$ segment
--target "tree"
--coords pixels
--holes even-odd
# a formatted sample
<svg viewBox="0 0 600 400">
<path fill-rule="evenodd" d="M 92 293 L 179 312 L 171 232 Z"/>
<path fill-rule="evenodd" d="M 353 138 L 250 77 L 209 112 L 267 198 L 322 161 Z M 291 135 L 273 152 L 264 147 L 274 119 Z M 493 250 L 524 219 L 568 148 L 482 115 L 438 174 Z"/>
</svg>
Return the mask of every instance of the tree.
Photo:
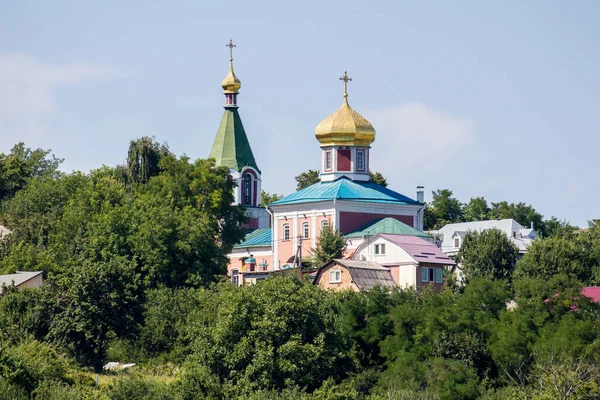
<svg viewBox="0 0 600 400">
<path fill-rule="evenodd" d="M 159 175 L 159 165 L 161 158 L 170 153 L 166 144 L 160 144 L 150 137 L 142 137 L 131 141 L 129 147 L 127 161 L 127 174 L 130 182 L 145 184 L 153 176 Z"/>
<path fill-rule="evenodd" d="M 295 177 L 297 184 L 296 190 L 298 191 L 310 186 L 320 181 L 320 174 L 318 170 L 313 170 L 311 169 L 307 171 L 300 174 Z"/>
<path fill-rule="evenodd" d="M 546 236 L 546 227 L 542 215 L 537 212 L 533 207 L 522 202 L 516 204 L 514 203 L 508 203 L 505 201 L 497 203 L 492 203 L 490 215 L 493 219 L 514 219 L 520 224 L 525 227 L 533 227 L 542 236 Z"/>
<path fill-rule="evenodd" d="M 369 174 L 371 181 L 384 187 L 387 187 L 388 185 L 386 178 L 379 172 L 373 171 L 369 171 Z"/>
<path fill-rule="evenodd" d="M 562 237 L 563 236 L 568 236 L 572 234 L 578 227 L 573 226 L 566 220 L 560 220 L 554 216 L 550 219 L 544 221 L 546 234 L 549 237 L 558 236 Z"/>
<path fill-rule="evenodd" d="M 488 205 L 486 200 L 482 197 L 477 197 L 475 198 L 471 198 L 469 202 L 465 205 L 464 210 L 464 220 L 467 222 L 477 221 L 481 221 L 490 219 L 490 213 L 491 209 Z"/>
<path fill-rule="evenodd" d="M 578 235 L 550 237 L 534 241 L 523 258 L 518 262 L 516 272 L 518 277 L 525 278 L 548 279 L 557 274 L 562 274 L 578 280 L 587 285 L 594 285 L 600 282 L 600 228 L 594 227 Z"/>
<path fill-rule="evenodd" d="M 319 238 L 317 240 L 317 244 L 316 248 L 312 250 L 314 262 L 317 267 L 324 265 L 333 259 L 337 258 L 341 258 L 347 246 L 345 238 L 341 235 L 339 231 L 328 225 L 322 228 Z"/>
<path fill-rule="evenodd" d="M 263 189 L 261 192 L 261 203 L 264 207 L 284 197 L 282 195 L 275 193 L 271 193 L 267 192 Z"/>
<path fill-rule="evenodd" d="M 440 190 L 432 191 L 433 198 L 431 204 L 431 209 L 436 222 L 434 228 L 434 229 L 438 229 L 449 223 L 461 222 L 463 216 L 462 205 L 456 198 L 452 197 L 452 191 L 448 189 L 444 189 Z"/>
<path fill-rule="evenodd" d="M 57 158 L 53 155 L 48 157 L 50 150 L 35 149 L 27 148 L 22 141 L 14 146 L 9 154 L 0 153 L 0 201 L 14 196 L 16 192 L 23 188 L 31 178 L 54 177 L 59 176 L 58 167 L 63 160 Z"/>
<path fill-rule="evenodd" d="M 491 229 L 480 232 L 476 231 L 467 233 L 464 239 L 456 258 L 463 272 L 467 282 L 475 278 L 493 279 L 510 279 L 512 275 L 518 256 L 518 249 L 502 231 L 495 229 Z"/>
</svg>

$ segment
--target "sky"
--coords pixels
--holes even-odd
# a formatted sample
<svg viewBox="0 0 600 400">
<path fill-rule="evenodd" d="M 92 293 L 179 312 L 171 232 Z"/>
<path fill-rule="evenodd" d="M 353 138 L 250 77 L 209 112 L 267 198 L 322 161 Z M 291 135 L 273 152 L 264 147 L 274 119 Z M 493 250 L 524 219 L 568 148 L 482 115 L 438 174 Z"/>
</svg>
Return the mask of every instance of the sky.
<svg viewBox="0 0 600 400">
<path fill-rule="evenodd" d="M 223 96 L 220 83 L 227 73 L 229 52 L 225 45 L 233 38 L 235 71 L 242 83 L 239 97 L 240 113 L 262 176 L 264 190 L 287 195 L 295 190 L 295 174 L 320 167 L 320 149 L 313 132 L 317 124 L 342 104 L 343 85 L 338 79 L 346 70 L 353 79 L 348 88 L 350 105 L 373 124 L 378 134 L 371 150 L 371 168 L 385 175 L 392 189 L 415 198 L 415 186 L 424 185 L 428 201 L 432 190 L 448 188 L 463 202 L 482 195 L 490 202 L 506 201 L 530 203 L 547 218 L 554 216 L 580 226 L 600 216 L 600 165 L 597 156 L 600 145 L 600 2 L 594 1 L 382 1 L 251 1 L 131 0 L 125 1 L 55 0 L 51 2 L 0 0 L 0 152 L 7 152 L 20 140 L 30 147 L 48 149 L 65 160 L 61 168 L 68 172 L 124 163 L 130 139 L 152 135 L 178 155 L 207 158 L 222 115 Z"/>
</svg>

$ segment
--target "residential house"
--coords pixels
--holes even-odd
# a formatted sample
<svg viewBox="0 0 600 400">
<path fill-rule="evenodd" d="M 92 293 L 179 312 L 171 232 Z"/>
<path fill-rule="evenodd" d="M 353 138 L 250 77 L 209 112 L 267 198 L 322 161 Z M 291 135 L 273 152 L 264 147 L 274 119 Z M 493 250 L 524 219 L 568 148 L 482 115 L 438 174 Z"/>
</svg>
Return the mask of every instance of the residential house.
<svg viewBox="0 0 600 400">
<path fill-rule="evenodd" d="M 354 252 L 353 259 L 375 262 L 389 269 L 396 285 L 405 288 L 411 287 L 421 291 L 424 287 L 432 287 L 435 291 L 439 291 L 443 288 L 444 276 L 455 266 L 455 262 L 446 255 L 434 244 L 420 237 L 407 235 L 381 233 L 360 244 Z"/>
<path fill-rule="evenodd" d="M 376 286 L 392 288 L 396 286 L 389 269 L 371 261 L 353 260 L 334 259 L 319 269 L 316 274 L 313 283 L 322 289 L 333 290 L 351 290 L 356 292 L 370 289 Z"/>
<path fill-rule="evenodd" d="M 17 288 L 36 288 L 42 286 L 43 282 L 43 271 L 17 271 L 13 274 L 4 275 L 0 275 L 0 294 L 2 294 L 4 286 L 9 286 L 13 285 Z"/>
<path fill-rule="evenodd" d="M 428 233 L 438 238 L 441 242 L 441 250 L 448 256 L 453 257 L 457 254 L 463 242 L 466 235 L 469 231 L 476 231 L 480 232 L 492 229 L 497 229 L 505 233 L 514 245 L 518 248 L 520 256 L 526 253 L 527 249 L 538 236 L 533 226 L 526 228 L 521 225 L 513 219 L 504 219 L 502 220 L 492 220 L 469 222 L 448 224 L 436 231 L 429 231 Z"/>
</svg>

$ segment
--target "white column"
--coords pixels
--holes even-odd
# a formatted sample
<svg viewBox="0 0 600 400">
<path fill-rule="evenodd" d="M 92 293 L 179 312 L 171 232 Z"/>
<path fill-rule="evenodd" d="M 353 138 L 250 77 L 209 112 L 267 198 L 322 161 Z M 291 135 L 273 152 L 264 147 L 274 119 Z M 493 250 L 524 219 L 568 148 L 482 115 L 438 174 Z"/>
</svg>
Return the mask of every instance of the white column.
<svg viewBox="0 0 600 400">
<path fill-rule="evenodd" d="M 317 224 L 316 211 L 313 211 L 311 221 L 312 228 L 311 235 L 312 239 L 311 246 L 313 249 L 316 248 L 317 228 Z"/>
</svg>

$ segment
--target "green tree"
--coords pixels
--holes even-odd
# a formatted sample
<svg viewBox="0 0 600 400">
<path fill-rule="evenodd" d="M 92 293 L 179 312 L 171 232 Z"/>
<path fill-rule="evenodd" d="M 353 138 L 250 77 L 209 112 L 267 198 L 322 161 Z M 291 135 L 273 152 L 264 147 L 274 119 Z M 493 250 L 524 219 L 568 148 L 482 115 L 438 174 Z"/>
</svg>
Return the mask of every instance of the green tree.
<svg viewBox="0 0 600 400">
<path fill-rule="evenodd" d="M 497 203 L 492 203 L 490 215 L 493 219 L 514 219 L 520 224 L 525 227 L 529 227 L 533 226 L 541 236 L 546 236 L 546 226 L 542 215 L 537 212 L 532 206 L 521 202 L 519 203 L 508 203 L 505 201 Z"/>
<path fill-rule="evenodd" d="M 477 221 L 481 221 L 490 219 L 490 215 L 491 209 L 488 205 L 486 200 L 482 197 L 478 197 L 474 198 L 471 198 L 469 202 L 464 207 L 464 219 L 466 222 Z"/>
<path fill-rule="evenodd" d="M 554 216 L 550 219 L 544 221 L 545 228 L 545 232 L 548 237 L 559 236 L 568 236 L 573 234 L 577 227 L 571 225 L 566 219 L 560 220 Z"/>
<path fill-rule="evenodd" d="M 369 174 L 371 181 L 384 187 L 387 187 L 388 185 L 386 178 L 379 172 L 375 171 L 369 171 Z"/>
<path fill-rule="evenodd" d="M 511 279 L 518 256 L 518 250 L 502 230 L 492 229 L 480 232 L 476 231 L 467 233 L 465 237 L 458 253 L 456 259 L 464 273 L 464 277 L 467 282 L 475 278 L 494 279 Z"/>
<path fill-rule="evenodd" d="M 282 195 L 275 193 L 271 193 L 267 192 L 263 189 L 261 192 L 261 203 L 264 207 L 284 197 Z"/>
<path fill-rule="evenodd" d="M 527 278 L 548 279 L 557 274 L 563 274 L 579 281 L 587 285 L 594 285 L 600 283 L 600 227 L 592 227 L 586 232 L 576 235 L 550 237 L 534 241 L 523 258 L 518 262 L 516 272 L 518 277 Z"/>
<path fill-rule="evenodd" d="M 458 199 L 452 197 L 453 194 L 451 190 L 447 189 L 433 191 L 432 194 L 433 198 L 431 204 L 431 210 L 436 221 L 434 229 L 438 229 L 449 223 L 461 222 L 463 215 L 463 209 L 462 205 Z"/>
<path fill-rule="evenodd" d="M 159 171 L 159 165 L 161 158 L 170 153 L 166 144 L 159 144 L 154 138 L 148 137 L 143 137 L 131 141 L 129 147 L 127 161 L 127 174 L 131 183 L 140 183 L 144 184 L 148 182 L 151 177 L 158 175 Z"/>
<path fill-rule="evenodd" d="M 307 171 L 300 174 L 295 177 L 297 184 L 296 190 L 298 191 L 310 186 L 320 181 L 320 174 L 318 170 L 313 170 L 311 169 Z"/>
<path fill-rule="evenodd" d="M 314 263 L 317 267 L 324 265 L 333 259 L 337 258 L 341 258 L 347 246 L 347 242 L 340 232 L 328 225 L 323 227 L 317 240 L 317 244 L 316 248 L 312 250 Z"/>
<path fill-rule="evenodd" d="M 63 160 L 57 158 L 53 155 L 49 157 L 50 150 L 37 149 L 33 150 L 25 146 L 22 141 L 14 146 L 9 154 L 0 153 L 0 201 L 11 197 L 26 185 L 30 178 L 55 177 L 59 174 L 58 167 Z"/>
</svg>

